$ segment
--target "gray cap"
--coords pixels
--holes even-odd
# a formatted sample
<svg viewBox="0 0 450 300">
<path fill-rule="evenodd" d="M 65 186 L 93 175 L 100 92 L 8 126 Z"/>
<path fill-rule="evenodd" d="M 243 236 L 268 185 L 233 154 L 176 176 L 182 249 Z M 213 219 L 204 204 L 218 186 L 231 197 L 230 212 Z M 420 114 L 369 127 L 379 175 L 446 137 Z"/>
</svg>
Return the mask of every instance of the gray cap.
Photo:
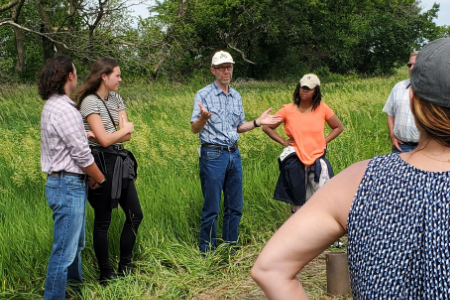
<svg viewBox="0 0 450 300">
<path fill-rule="evenodd" d="M 410 75 L 411 86 L 417 96 L 422 100 L 444 107 L 450 107 L 450 38 L 441 38 L 430 43 L 420 50 L 417 56 L 416 61 Z"/>
</svg>

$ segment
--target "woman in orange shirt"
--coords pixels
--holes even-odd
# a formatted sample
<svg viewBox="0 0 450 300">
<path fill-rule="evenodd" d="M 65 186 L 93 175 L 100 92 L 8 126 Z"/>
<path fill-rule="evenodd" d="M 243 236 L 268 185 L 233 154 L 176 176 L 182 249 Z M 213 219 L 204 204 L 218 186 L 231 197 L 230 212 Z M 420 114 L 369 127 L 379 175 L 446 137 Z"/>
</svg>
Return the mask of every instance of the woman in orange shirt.
<svg viewBox="0 0 450 300">
<path fill-rule="evenodd" d="M 294 214 L 312 195 L 321 186 L 333 175 L 329 162 L 325 159 L 326 147 L 328 143 L 339 135 L 343 130 L 343 125 L 331 109 L 321 100 L 320 81 L 315 74 L 307 74 L 302 77 L 293 94 L 293 103 L 285 104 L 276 114 L 283 118 L 279 124 L 263 126 L 264 132 L 275 141 L 286 147 L 279 158 L 280 168 L 280 175 L 275 192 L 274 199 L 291 203 L 291 209 Z M 274 130 L 284 121 L 285 132 L 289 139 L 285 140 Z M 324 125 L 326 121 L 332 130 L 325 138 L 324 134 Z"/>
</svg>

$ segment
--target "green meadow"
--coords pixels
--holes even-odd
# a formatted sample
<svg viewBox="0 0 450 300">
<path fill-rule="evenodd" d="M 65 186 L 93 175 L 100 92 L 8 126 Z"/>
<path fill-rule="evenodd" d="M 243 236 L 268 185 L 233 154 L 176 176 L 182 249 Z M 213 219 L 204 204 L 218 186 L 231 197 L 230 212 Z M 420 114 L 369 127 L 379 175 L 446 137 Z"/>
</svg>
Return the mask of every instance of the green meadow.
<svg viewBox="0 0 450 300">
<path fill-rule="evenodd" d="M 106 289 L 97 284 L 97 267 L 92 245 L 93 209 L 88 205 L 86 231 L 86 247 L 83 253 L 84 284 L 81 299 L 260 299 L 261 294 L 249 276 L 251 266 L 267 240 L 290 215 L 289 205 L 272 200 L 272 196 L 278 175 L 277 157 L 283 149 L 258 129 L 242 134 L 239 142 L 244 172 L 244 207 L 240 230 L 240 250 L 233 256 L 222 246 L 212 255 L 206 258 L 200 255 L 197 244 L 202 204 L 197 151 L 199 137 L 190 131 L 190 120 L 195 92 L 203 85 L 198 83 L 190 85 L 153 83 L 137 80 L 129 82 L 125 79 L 119 91 L 126 103 L 129 118 L 135 125 L 135 132 L 126 147 L 134 153 L 139 163 L 137 187 L 144 213 L 144 219 L 139 231 L 134 257 L 137 274 L 112 282 Z M 52 213 L 46 202 L 44 188 L 46 177 L 40 170 L 40 116 L 44 102 L 39 97 L 35 85 L 2 85 L 0 92 L 0 299 L 42 299 L 48 259 L 52 248 Z M 390 152 L 390 142 L 387 131 L 385 115 L 381 111 L 389 93 L 395 83 L 407 77 L 407 69 L 400 69 L 394 76 L 363 79 L 355 77 L 331 77 L 322 84 L 323 100 L 333 109 L 344 125 L 345 131 L 328 146 L 328 157 L 336 174 L 355 162 Z M 270 106 L 275 111 L 290 101 L 297 81 L 278 82 L 237 82 L 231 85 L 242 94 L 247 120 L 252 120 Z M 323 272 L 306 271 L 299 274 L 311 299 L 326 299 L 326 281 Z M 110 255 L 113 266 L 117 266 L 119 251 L 119 237 L 124 218 L 121 208 L 114 211 L 110 234 Z"/>
</svg>

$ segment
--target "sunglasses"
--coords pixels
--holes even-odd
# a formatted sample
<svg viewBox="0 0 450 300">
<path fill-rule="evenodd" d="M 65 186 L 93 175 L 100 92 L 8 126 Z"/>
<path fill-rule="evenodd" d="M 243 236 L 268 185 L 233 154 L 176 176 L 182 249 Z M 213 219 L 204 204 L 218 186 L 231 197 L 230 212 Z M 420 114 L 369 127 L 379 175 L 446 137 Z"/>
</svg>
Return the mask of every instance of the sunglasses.
<svg viewBox="0 0 450 300">
<path fill-rule="evenodd" d="M 411 63 L 407 63 L 408 68 L 410 68 L 415 65 Z"/>
</svg>

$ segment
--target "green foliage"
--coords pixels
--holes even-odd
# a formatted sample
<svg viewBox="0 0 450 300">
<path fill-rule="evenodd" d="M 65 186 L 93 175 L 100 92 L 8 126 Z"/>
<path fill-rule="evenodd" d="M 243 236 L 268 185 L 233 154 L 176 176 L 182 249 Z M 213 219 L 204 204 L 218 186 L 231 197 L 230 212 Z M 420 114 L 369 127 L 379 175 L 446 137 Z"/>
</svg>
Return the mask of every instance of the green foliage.
<svg viewBox="0 0 450 300">
<path fill-rule="evenodd" d="M 431 9 L 421 14 L 418 2 L 409 0 L 390 1 L 384 0 L 375 1 L 341 0 L 310 1 L 304 0 L 229 0 L 224 2 L 215 0 L 189 1 L 168 0 L 157 2 L 151 10 L 151 23 L 143 23 L 142 31 L 154 36 L 156 30 L 164 32 L 159 38 L 174 41 L 175 45 L 171 50 L 162 69 L 173 76 L 182 78 L 192 73 L 193 69 L 207 66 L 214 51 L 224 49 L 231 51 L 236 60 L 235 76 L 262 78 L 278 78 L 292 75 L 296 77 L 306 71 L 323 69 L 333 73 L 345 74 L 355 71 L 361 74 L 389 74 L 397 64 L 407 61 L 409 53 L 414 49 L 419 49 L 424 42 L 442 36 L 441 30 L 432 22 L 439 10 L 439 5 L 435 4 Z M 160 24 L 157 29 L 151 24 Z M 251 65 L 246 59 L 256 63 Z"/>
<path fill-rule="evenodd" d="M 417 0 L 362 0 L 319 0 L 160 0 L 151 2 L 150 15 L 147 19 L 140 18 L 136 25 L 126 1 L 112 0 L 99 1 L 75 0 L 68 1 L 48 0 L 32 0 L 24 2 L 17 23 L 33 32 L 22 30 L 24 59 L 23 67 L 18 70 L 16 64 L 19 59 L 15 34 L 10 24 L 0 25 L 0 80 L 8 82 L 21 81 L 34 81 L 46 59 L 60 53 L 71 55 L 79 67 L 79 72 L 82 77 L 88 72 L 93 61 L 100 56 L 112 56 L 119 60 L 124 75 L 136 76 L 182 82 L 207 70 L 214 52 L 221 49 L 229 50 L 236 60 L 235 77 L 278 80 L 282 78 L 296 78 L 307 72 L 316 72 L 321 75 L 358 73 L 367 75 L 388 74 L 408 60 L 408 54 L 428 41 L 447 36 L 449 31 L 446 26 L 439 27 L 433 22 L 439 10 L 439 3 L 422 13 Z M 0 21 L 11 21 L 11 10 L 0 12 Z M 3 5 L 11 0 L 0 0 Z M 42 31 L 47 37 L 38 36 Z"/>
<path fill-rule="evenodd" d="M 199 176 L 197 149 L 199 144 L 197 135 L 191 134 L 189 121 L 195 93 L 200 86 L 173 84 L 149 83 L 143 80 L 123 82 L 120 93 L 125 100 L 130 120 L 134 122 L 136 131 L 126 147 L 134 153 L 139 163 L 139 175 L 136 185 L 144 213 L 144 219 L 139 232 L 134 258 L 139 274 L 115 282 L 106 289 L 97 284 L 97 269 L 92 242 L 93 210 L 88 205 L 86 247 L 83 253 L 83 269 L 85 280 L 82 299 L 187 299 L 210 289 L 220 298 L 239 298 L 239 293 L 246 289 L 250 268 L 265 242 L 290 215 L 288 205 L 271 199 L 279 172 L 277 158 L 283 148 L 265 136 L 262 130 L 255 130 L 241 135 L 240 145 L 244 174 L 244 210 L 240 229 L 241 249 L 235 257 L 230 257 L 225 247 L 210 257 L 204 259 L 197 250 L 202 200 Z M 0 182 L 0 298 L 41 299 L 48 260 L 52 245 L 52 216 L 44 194 L 45 175 L 40 172 L 39 120 L 44 102 L 38 98 L 36 87 L 27 85 L 5 85 L 0 87 Z M 364 79 L 335 75 L 328 80 L 323 80 L 323 99 L 336 113 L 344 125 L 345 131 L 329 145 L 328 157 L 337 173 L 354 162 L 390 152 L 390 144 L 382 107 L 393 85 L 408 75 L 405 67 L 394 77 Z M 275 111 L 290 101 L 296 80 L 281 82 L 244 82 L 231 84 L 242 94 L 247 120 L 255 119 L 265 108 L 273 107 Z M 123 211 L 114 210 L 110 233 L 110 250 L 113 267 L 118 265 L 120 229 L 124 221 Z M 323 288 L 306 289 L 314 300 L 325 293 Z M 219 233 L 222 225 L 219 221 Z"/>
</svg>

